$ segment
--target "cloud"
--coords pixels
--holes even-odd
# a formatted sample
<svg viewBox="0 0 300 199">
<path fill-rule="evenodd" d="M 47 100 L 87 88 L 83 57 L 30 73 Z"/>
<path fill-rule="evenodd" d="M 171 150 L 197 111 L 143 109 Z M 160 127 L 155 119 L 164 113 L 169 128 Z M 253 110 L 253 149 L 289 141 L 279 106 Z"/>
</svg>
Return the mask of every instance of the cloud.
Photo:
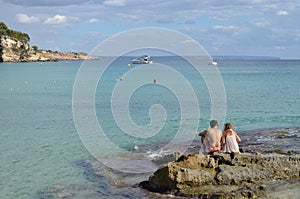
<svg viewBox="0 0 300 199">
<path fill-rule="evenodd" d="M 187 39 L 182 41 L 181 42 L 181 43 L 186 44 L 191 44 L 189 43 L 193 44 L 198 43 L 193 39 Z"/>
<path fill-rule="evenodd" d="M 141 19 L 138 15 L 132 14 L 118 13 L 116 14 L 119 18 L 129 20 L 136 22 L 142 22 L 140 21 Z"/>
<path fill-rule="evenodd" d="M 282 16 L 288 15 L 289 13 L 287 11 L 283 10 L 279 10 L 277 13 L 277 15 Z"/>
<path fill-rule="evenodd" d="M 90 0 L 85 1 L 79 0 L 4 0 L 4 2 L 6 2 L 11 3 L 16 5 L 31 6 L 62 6 L 71 5 L 82 4 L 88 2 L 90 2 Z"/>
<path fill-rule="evenodd" d="M 197 22 L 193 19 L 189 19 L 185 21 L 185 24 L 195 24 Z"/>
<path fill-rule="evenodd" d="M 125 0 L 106 0 L 102 3 L 105 5 L 110 6 L 124 6 L 125 4 Z"/>
<path fill-rule="evenodd" d="M 238 30 L 238 27 L 234 26 L 233 25 L 229 26 L 216 25 L 212 27 L 214 28 L 212 29 L 224 31 L 229 31 Z"/>
<path fill-rule="evenodd" d="M 210 18 L 217 21 L 228 21 L 229 20 L 228 17 L 224 16 L 211 16 Z"/>
<path fill-rule="evenodd" d="M 287 49 L 286 46 L 273 46 L 274 49 L 279 50 L 286 50 Z"/>
<path fill-rule="evenodd" d="M 157 17 L 156 19 L 156 23 L 157 22 L 161 24 L 168 24 L 173 23 L 176 21 L 174 19 L 166 17 Z"/>
<path fill-rule="evenodd" d="M 90 23 L 95 23 L 99 22 L 99 19 L 95 18 L 91 18 L 87 21 Z"/>
<path fill-rule="evenodd" d="M 18 14 L 17 13 L 16 18 L 19 23 L 29 24 L 32 23 L 40 21 L 39 20 L 39 18 L 33 16 L 29 16 L 25 14 L 20 14 L 22 13 Z"/>
<path fill-rule="evenodd" d="M 256 27 L 261 28 L 262 28 L 266 27 L 270 25 L 270 22 L 266 21 L 258 21 L 254 23 Z"/>
<path fill-rule="evenodd" d="M 79 21 L 81 19 L 78 17 L 68 17 L 67 20 L 68 22 L 70 20 L 75 21 Z"/>
<path fill-rule="evenodd" d="M 46 24 L 63 24 L 67 22 L 68 20 L 66 16 L 60 15 L 56 15 L 53 17 L 48 18 L 43 22 Z"/>
<path fill-rule="evenodd" d="M 300 33 L 298 34 L 296 34 L 295 37 L 295 41 L 300 41 Z"/>
</svg>

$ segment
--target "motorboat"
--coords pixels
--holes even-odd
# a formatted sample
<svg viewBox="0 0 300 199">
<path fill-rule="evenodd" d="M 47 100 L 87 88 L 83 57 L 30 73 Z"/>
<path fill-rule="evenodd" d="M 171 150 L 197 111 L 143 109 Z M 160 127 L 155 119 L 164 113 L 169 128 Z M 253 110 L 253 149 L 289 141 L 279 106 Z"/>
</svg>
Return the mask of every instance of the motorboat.
<svg viewBox="0 0 300 199">
<path fill-rule="evenodd" d="M 132 60 L 131 59 L 132 64 L 152 64 L 153 62 L 150 57 L 151 56 L 145 55 L 144 56 L 137 58 L 136 58 Z"/>
<path fill-rule="evenodd" d="M 211 61 L 210 63 L 209 61 L 209 65 L 217 66 L 219 64 L 215 61 Z"/>
</svg>

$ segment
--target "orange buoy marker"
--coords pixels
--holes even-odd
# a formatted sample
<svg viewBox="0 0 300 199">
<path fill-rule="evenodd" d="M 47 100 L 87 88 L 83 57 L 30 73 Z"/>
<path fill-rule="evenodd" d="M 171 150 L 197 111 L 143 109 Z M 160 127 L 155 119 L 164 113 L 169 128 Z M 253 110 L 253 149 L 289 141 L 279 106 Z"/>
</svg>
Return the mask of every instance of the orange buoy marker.
<svg viewBox="0 0 300 199">
<path fill-rule="evenodd" d="M 157 80 L 155 79 L 154 78 L 153 83 L 156 84 Z"/>
</svg>

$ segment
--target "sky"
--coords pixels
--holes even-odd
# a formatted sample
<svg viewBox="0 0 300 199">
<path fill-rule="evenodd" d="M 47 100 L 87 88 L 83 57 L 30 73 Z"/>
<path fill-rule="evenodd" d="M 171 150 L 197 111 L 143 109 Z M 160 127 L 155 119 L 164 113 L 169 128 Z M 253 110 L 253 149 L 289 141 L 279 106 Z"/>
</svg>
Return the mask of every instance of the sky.
<svg viewBox="0 0 300 199">
<path fill-rule="evenodd" d="M 35 45 L 42 49 L 47 49 L 60 51 L 89 52 L 101 42 L 115 34 L 135 28 L 152 27 L 167 28 L 181 32 L 191 37 L 200 43 L 210 55 L 269 56 L 274 56 L 286 59 L 300 59 L 300 0 L 294 0 L 168 0 L 52 0 L 0 0 L 0 21 L 4 21 L 9 28 L 28 33 L 31 39 L 29 44 Z"/>
</svg>

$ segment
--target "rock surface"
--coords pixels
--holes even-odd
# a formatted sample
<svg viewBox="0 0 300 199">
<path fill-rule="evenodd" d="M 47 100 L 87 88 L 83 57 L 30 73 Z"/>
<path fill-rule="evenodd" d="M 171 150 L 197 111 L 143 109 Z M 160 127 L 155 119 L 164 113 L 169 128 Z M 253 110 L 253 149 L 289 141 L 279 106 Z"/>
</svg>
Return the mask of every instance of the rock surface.
<svg viewBox="0 0 300 199">
<path fill-rule="evenodd" d="M 295 181 L 296 185 L 300 185 L 300 156 L 295 154 L 290 156 L 277 154 L 256 155 L 254 154 L 231 154 L 217 153 L 209 155 L 200 154 L 185 155 L 181 156 L 177 161 L 166 163 L 150 176 L 148 181 L 141 182 L 140 186 L 154 192 L 165 193 L 169 193 L 181 196 L 208 198 L 244 198 L 267 197 L 271 192 L 272 186 L 275 182 L 285 184 Z"/>
<path fill-rule="evenodd" d="M 23 42 L 15 38 L 9 36 L 5 36 L 3 35 L 1 36 L 0 37 L 0 61 L 7 62 L 17 61 L 21 61 L 25 59 L 29 56 L 30 48 L 29 44 L 27 42 Z"/>
<path fill-rule="evenodd" d="M 13 37 L 5 35 L 0 35 L 0 62 L 27 62 L 42 61 L 40 62 L 48 61 L 71 60 L 84 60 L 97 59 L 97 58 L 89 56 L 88 55 L 84 53 L 64 52 L 55 52 L 47 50 L 35 50 L 31 48 L 29 44 L 25 41 L 21 41 Z"/>
</svg>

